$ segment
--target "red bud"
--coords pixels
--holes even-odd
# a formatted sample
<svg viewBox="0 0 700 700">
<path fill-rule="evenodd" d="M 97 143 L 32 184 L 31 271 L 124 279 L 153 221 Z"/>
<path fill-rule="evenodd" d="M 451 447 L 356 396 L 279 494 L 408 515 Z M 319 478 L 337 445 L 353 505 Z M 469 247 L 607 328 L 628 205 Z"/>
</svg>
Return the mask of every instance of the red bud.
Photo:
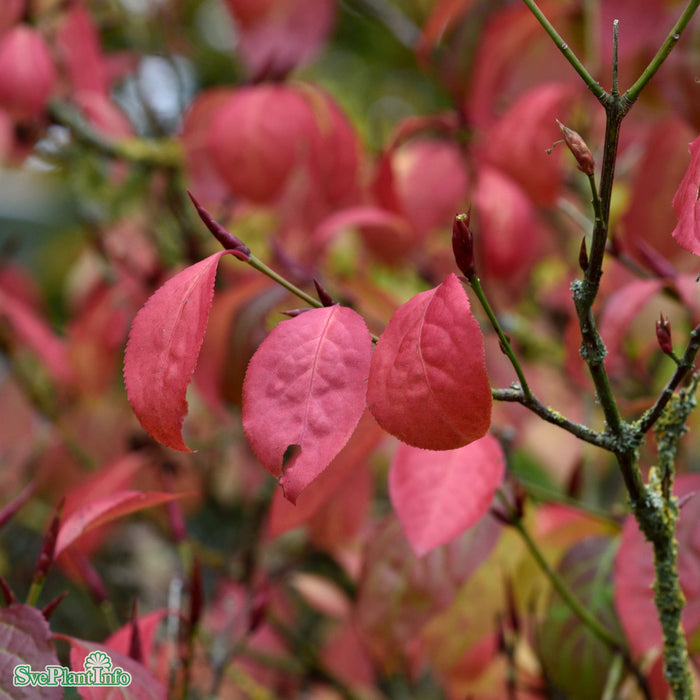
<svg viewBox="0 0 700 700">
<path fill-rule="evenodd" d="M 465 214 L 460 214 L 455 217 L 453 225 L 452 244 L 455 260 L 458 267 L 469 280 L 473 279 L 476 275 L 474 264 L 473 239 L 473 235 L 469 227 L 470 221 L 471 209 Z"/>
<path fill-rule="evenodd" d="M 46 535 L 35 568 L 33 582 L 40 582 L 45 579 L 54 560 L 55 547 L 60 524 L 61 514 L 65 498 L 59 503 Z"/>
<path fill-rule="evenodd" d="M 218 223 L 211 215 L 197 200 L 192 193 L 188 190 L 188 194 L 195 207 L 200 218 L 214 236 L 225 249 L 234 251 L 235 256 L 247 263 L 250 258 L 250 249 L 239 239 Z"/>
<path fill-rule="evenodd" d="M 582 271 L 586 272 L 589 263 L 586 245 L 586 238 L 584 237 L 581 242 L 579 253 L 579 265 Z"/>
<path fill-rule="evenodd" d="M 140 631 L 138 624 L 139 611 L 138 600 L 135 600 L 133 605 L 130 623 L 130 638 L 128 656 L 139 663 L 143 663 L 144 659 Z"/>
<path fill-rule="evenodd" d="M 68 595 L 68 591 L 64 591 L 43 607 L 41 611 L 45 619 L 48 621 L 58 606 Z"/>
<path fill-rule="evenodd" d="M 668 355 L 673 355 L 673 349 L 671 333 L 670 322 L 668 318 L 664 318 L 660 313 L 660 319 L 656 321 L 656 335 L 659 346 L 664 353 Z"/>
<path fill-rule="evenodd" d="M 320 283 L 314 278 L 313 280 L 319 299 L 325 308 L 326 307 L 333 306 L 335 303 L 330 295 Z"/>
<path fill-rule="evenodd" d="M 561 132 L 568 147 L 576 159 L 578 169 L 590 176 L 595 172 L 595 162 L 590 150 L 581 136 L 577 132 L 570 129 L 557 120 L 556 120 Z"/>
<path fill-rule="evenodd" d="M 0 575 L 0 590 L 3 594 L 6 606 L 17 603 L 18 601 L 14 593 L 9 585 L 5 579 Z"/>
</svg>

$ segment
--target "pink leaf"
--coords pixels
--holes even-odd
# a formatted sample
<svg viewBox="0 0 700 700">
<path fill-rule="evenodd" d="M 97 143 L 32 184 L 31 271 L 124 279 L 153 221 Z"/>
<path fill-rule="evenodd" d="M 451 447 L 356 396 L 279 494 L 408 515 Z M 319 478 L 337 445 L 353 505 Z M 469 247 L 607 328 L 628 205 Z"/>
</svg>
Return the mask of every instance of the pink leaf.
<svg viewBox="0 0 700 700">
<path fill-rule="evenodd" d="M 43 671 L 47 665 L 60 665 L 54 648 L 50 641 L 50 629 L 46 620 L 38 609 L 27 605 L 13 604 L 0 610 L 0 697 L 6 697 L 15 700 L 60 700 L 63 696 L 63 690 L 57 687 L 17 686 L 13 685 L 13 670 L 18 665 L 28 664 L 31 671 Z"/>
<path fill-rule="evenodd" d="M 699 256 L 700 253 L 700 136 L 689 144 L 691 161 L 673 200 L 673 207 L 678 217 L 678 223 L 671 234 L 682 247 Z"/>
<path fill-rule="evenodd" d="M 420 557 L 438 546 L 446 543 L 478 522 L 489 509 L 496 489 L 502 481 L 505 467 L 505 459 L 499 442 L 489 434 L 459 449 L 438 452 L 418 449 L 400 443 L 394 458 L 389 475 L 389 494 L 407 538 L 415 554 Z"/>
<path fill-rule="evenodd" d="M 560 83 L 545 83 L 529 90 L 520 97 L 501 118 L 490 127 L 484 150 L 485 161 L 509 176 L 520 185 L 534 202 L 548 206 L 556 200 L 561 186 L 561 157 L 564 148 L 547 155 L 546 150 L 556 138 L 555 117 L 564 118 L 562 112 L 566 115 L 565 105 L 570 102 L 574 92 L 569 85 Z"/>
<path fill-rule="evenodd" d="M 61 525 L 56 544 L 55 555 L 57 556 L 74 542 L 83 534 L 99 526 L 131 513 L 193 494 L 186 493 L 142 492 L 125 490 L 99 497 L 74 511 Z"/>
<path fill-rule="evenodd" d="M 91 652 L 101 652 L 109 657 L 112 669 L 120 668 L 131 676 L 130 682 L 126 687 L 110 686 L 81 687 L 77 690 L 83 700 L 167 700 L 167 689 L 143 665 L 107 646 L 91 641 L 87 641 L 61 634 L 55 636 L 71 644 L 70 657 L 71 670 L 75 672 L 83 671 L 86 657 Z"/>
<path fill-rule="evenodd" d="M 188 408 L 186 392 L 196 365 L 206 328 L 212 302 L 217 265 L 221 257 L 228 253 L 236 255 L 236 251 L 222 250 L 178 273 L 153 294 L 134 319 L 129 336 L 124 359 L 124 375 L 129 403 L 144 429 L 153 437 L 172 449 L 190 452 L 182 437 L 182 427 Z"/>
<path fill-rule="evenodd" d="M 277 325 L 261 345 L 251 360 L 244 380 L 242 420 L 245 433 L 258 459 L 273 476 L 279 477 L 287 498 L 294 503 L 299 495 L 329 464 L 347 442 L 361 417 L 365 404 L 366 382 L 371 356 L 371 337 L 362 318 L 351 309 L 336 306 L 314 309 Z"/>
<path fill-rule="evenodd" d="M 632 281 L 619 289 L 609 297 L 599 323 L 600 331 L 608 350 L 606 361 L 606 366 L 611 375 L 625 368 L 625 359 L 623 351 L 623 343 L 632 321 L 653 296 L 663 288 L 665 281 L 658 279 L 642 279 Z M 653 326 L 649 331 L 649 337 L 652 337 Z"/>
<path fill-rule="evenodd" d="M 433 450 L 447 450 L 461 447 L 485 435 L 490 425 L 492 399 L 488 377 L 486 373 L 483 339 L 478 323 L 472 314 L 466 293 L 455 275 L 451 273 L 442 284 L 435 289 L 418 294 L 397 310 L 381 337 L 372 358 L 367 394 L 368 406 L 381 426 L 407 444 Z"/>
<path fill-rule="evenodd" d="M 663 644 L 662 632 L 653 600 L 654 563 L 652 547 L 643 537 L 634 518 L 630 514 L 624 524 L 620 546 L 616 558 L 614 576 L 615 605 L 627 640 L 634 658 L 638 658 L 648 651 Z M 680 497 L 692 495 L 681 509 L 677 532 L 680 584 L 687 602 L 682 615 L 683 629 L 690 635 L 700 626 L 700 524 L 700 497 L 696 492 L 700 491 L 700 474 L 683 474 L 676 478 L 674 493 Z"/>
</svg>

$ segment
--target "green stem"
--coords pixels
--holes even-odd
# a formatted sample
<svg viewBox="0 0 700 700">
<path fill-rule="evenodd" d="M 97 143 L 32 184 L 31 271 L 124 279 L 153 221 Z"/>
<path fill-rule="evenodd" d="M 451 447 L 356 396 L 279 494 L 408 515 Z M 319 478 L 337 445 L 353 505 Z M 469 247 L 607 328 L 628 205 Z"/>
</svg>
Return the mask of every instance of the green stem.
<svg viewBox="0 0 700 700">
<path fill-rule="evenodd" d="M 256 257 L 250 253 L 248 264 L 255 269 L 264 274 L 281 286 L 300 298 L 312 307 L 319 308 L 323 307 L 322 302 L 308 294 L 277 273 Z"/>
<path fill-rule="evenodd" d="M 584 81 L 591 91 L 599 101 L 603 101 L 606 96 L 606 92 L 599 84 L 589 73 L 582 63 L 555 29 L 533 0 L 522 0 L 542 26 L 569 63 Z"/>
<path fill-rule="evenodd" d="M 645 679 L 632 660 L 624 642 L 597 620 L 569 589 L 559 575 L 549 564 L 523 522 L 514 511 L 502 489 L 496 491 L 499 499 L 509 513 L 512 524 L 518 532 L 530 553 L 555 590 L 569 608 L 599 640 L 607 646 L 615 653 L 621 655 L 625 665 L 635 678 L 645 698 L 650 698 Z"/>
<path fill-rule="evenodd" d="M 30 586 L 25 603 L 26 605 L 31 606 L 36 606 L 37 602 L 42 591 L 45 583 L 46 577 L 42 577 L 41 579 L 37 580 L 38 579 L 33 580 Z"/>
<path fill-rule="evenodd" d="M 68 128 L 77 141 L 109 157 L 128 161 L 137 164 L 151 167 L 171 169 L 179 169 L 182 164 L 182 150 L 177 141 L 170 139 L 141 139 L 136 137 L 120 139 L 114 139 L 109 137 L 90 126 L 79 111 L 65 102 L 54 100 L 49 105 L 49 113 L 56 122 Z"/>
<path fill-rule="evenodd" d="M 576 597 L 569 589 L 558 574 L 549 564 L 521 519 L 516 516 L 503 490 L 499 489 L 497 494 L 502 503 L 510 512 L 513 521 L 513 525 L 520 535 L 526 546 L 540 568 L 567 606 L 574 612 L 596 637 L 608 646 L 616 651 L 622 651 L 625 647 L 624 642 L 600 623 Z"/>
<path fill-rule="evenodd" d="M 642 73 L 638 79 L 625 94 L 625 98 L 629 103 L 633 103 L 638 97 L 641 91 L 651 79 L 663 63 L 678 42 L 682 33 L 688 24 L 690 20 L 700 5 L 700 0 L 691 0 L 688 4 L 678 20 L 668 34 L 657 53 Z"/>
<path fill-rule="evenodd" d="M 518 360 L 514 353 L 509 339 L 505 334 L 502 329 L 499 322 L 492 309 L 481 286 L 479 278 L 474 274 L 468 281 L 478 298 L 482 306 L 488 317 L 491 324 L 498 336 L 502 350 L 509 359 L 518 377 L 523 394 L 528 401 L 534 399 L 534 397 L 528 384 Z"/>
<path fill-rule="evenodd" d="M 560 413 L 544 405 L 533 395 L 526 397 L 520 387 L 512 387 L 504 389 L 492 389 L 492 398 L 498 401 L 519 403 L 546 421 L 563 429 L 588 443 L 614 453 L 617 448 L 615 441 L 607 434 L 597 432 L 584 425 L 576 423 L 567 418 Z"/>
<path fill-rule="evenodd" d="M 255 256 L 250 254 L 247 263 L 252 267 L 265 275 L 304 301 L 311 306 L 317 308 L 323 308 L 323 303 L 305 292 L 277 273 Z M 370 334 L 372 339 L 373 343 L 377 343 L 379 339 L 375 334 Z"/>
</svg>

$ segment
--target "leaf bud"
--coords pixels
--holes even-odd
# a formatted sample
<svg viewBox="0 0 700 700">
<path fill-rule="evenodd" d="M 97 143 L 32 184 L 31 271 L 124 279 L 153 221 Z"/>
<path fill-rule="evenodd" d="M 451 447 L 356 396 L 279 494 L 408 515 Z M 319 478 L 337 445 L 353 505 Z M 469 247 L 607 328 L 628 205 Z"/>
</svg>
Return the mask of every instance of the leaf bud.
<svg viewBox="0 0 700 700">
<path fill-rule="evenodd" d="M 314 277 L 313 282 L 315 286 L 319 300 L 320 300 L 324 307 L 329 307 L 334 305 L 335 303 L 331 296 L 320 283 Z"/>
<path fill-rule="evenodd" d="M 5 602 L 5 607 L 18 602 L 18 600 L 11 588 L 5 579 L 0 575 L 0 590 L 3 594 Z"/>
<path fill-rule="evenodd" d="M 45 536 L 42 546 L 35 568 L 33 581 L 36 583 L 43 583 L 54 560 L 55 551 L 55 547 L 58 535 L 64 499 L 59 504 Z"/>
<path fill-rule="evenodd" d="M 567 127 L 557 120 L 556 120 L 562 134 L 565 142 L 577 161 L 577 168 L 587 175 L 593 175 L 595 168 L 595 162 L 590 150 L 581 136 L 575 131 Z"/>
<path fill-rule="evenodd" d="M 471 212 L 471 207 L 466 214 L 459 214 L 455 217 L 453 225 L 452 244 L 455 260 L 458 267 L 470 281 L 476 276 L 474 262 L 473 239 L 473 235 L 469 227 Z"/>
<path fill-rule="evenodd" d="M 129 624 L 130 629 L 128 655 L 132 659 L 139 663 L 143 663 L 144 660 L 140 629 L 138 624 L 139 612 L 139 608 L 138 599 L 135 599 L 132 606 L 132 612 Z"/>
<path fill-rule="evenodd" d="M 67 597 L 69 591 L 64 591 L 56 597 L 41 609 L 42 614 L 47 621 L 49 620 L 53 613 L 61 602 Z"/>
<path fill-rule="evenodd" d="M 673 356 L 673 350 L 671 333 L 670 322 L 668 318 L 664 318 L 662 314 L 660 314 L 660 318 L 656 322 L 656 335 L 659 346 L 666 355 Z"/>
<path fill-rule="evenodd" d="M 192 193 L 188 190 L 188 194 L 195 207 L 200 218 L 209 230 L 224 248 L 224 249 L 233 251 L 234 255 L 245 262 L 249 261 L 251 252 L 249 248 L 239 239 L 233 234 L 228 231 L 216 221 L 211 215 L 197 200 Z"/>
<path fill-rule="evenodd" d="M 586 245 L 586 238 L 584 237 L 581 242 L 579 253 L 579 264 L 580 268 L 584 273 L 587 271 L 589 262 L 588 257 Z"/>
</svg>

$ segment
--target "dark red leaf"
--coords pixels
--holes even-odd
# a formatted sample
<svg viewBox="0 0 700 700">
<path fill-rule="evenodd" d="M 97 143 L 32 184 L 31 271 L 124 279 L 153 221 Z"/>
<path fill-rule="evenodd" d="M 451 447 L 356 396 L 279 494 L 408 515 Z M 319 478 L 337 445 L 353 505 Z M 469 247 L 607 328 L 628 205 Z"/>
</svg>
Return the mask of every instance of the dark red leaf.
<svg viewBox="0 0 700 700">
<path fill-rule="evenodd" d="M 18 700 L 60 700 L 63 696 L 63 689 L 58 687 L 18 686 L 13 685 L 13 672 L 16 665 L 27 664 L 33 672 L 43 671 L 47 665 L 60 665 L 54 648 L 50 641 L 51 634 L 48 623 L 39 609 L 30 606 L 19 604 L 13 604 L 5 608 L 0 608 L 0 696 Z"/>
<path fill-rule="evenodd" d="M 251 360 L 244 380 L 242 420 L 245 433 L 258 459 L 273 476 L 279 477 L 287 498 L 294 503 L 300 493 L 324 470 L 345 444 L 356 427 L 365 406 L 366 381 L 371 357 L 371 337 L 362 318 L 352 310 L 337 305 L 313 310 L 278 324 L 261 345 Z"/>
<path fill-rule="evenodd" d="M 392 504 L 397 513 L 405 534 L 415 554 L 420 557 L 436 547 L 446 543 L 478 522 L 487 512 L 492 502 L 495 491 L 503 479 L 505 460 L 501 446 L 492 435 L 485 436 L 459 449 L 438 452 L 418 449 L 400 443 L 394 458 L 389 476 L 389 492 Z"/>
<path fill-rule="evenodd" d="M 478 323 L 472 314 L 466 293 L 455 275 L 451 273 L 438 288 L 418 294 L 398 309 L 380 338 L 372 358 L 367 395 L 368 406 L 382 427 L 409 445 L 434 450 L 449 450 L 461 447 L 483 436 L 489 429 L 492 403 L 490 386 L 486 372 L 483 339 Z"/>
<path fill-rule="evenodd" d="M 152 437 L 175 450 L 190 452 L 182 437 L 182 427 L 188 408 L 186 392 L 196 365 L 206 328 L 212 302 L 217 265 L 221 257 L 232 252 L 224 249 L 175 275 L 153 294 L 134 319 L 129 336 L 124 359 L 124 375 L 129 401 L 134 412 L 144 428 Z"/>
</svg>

